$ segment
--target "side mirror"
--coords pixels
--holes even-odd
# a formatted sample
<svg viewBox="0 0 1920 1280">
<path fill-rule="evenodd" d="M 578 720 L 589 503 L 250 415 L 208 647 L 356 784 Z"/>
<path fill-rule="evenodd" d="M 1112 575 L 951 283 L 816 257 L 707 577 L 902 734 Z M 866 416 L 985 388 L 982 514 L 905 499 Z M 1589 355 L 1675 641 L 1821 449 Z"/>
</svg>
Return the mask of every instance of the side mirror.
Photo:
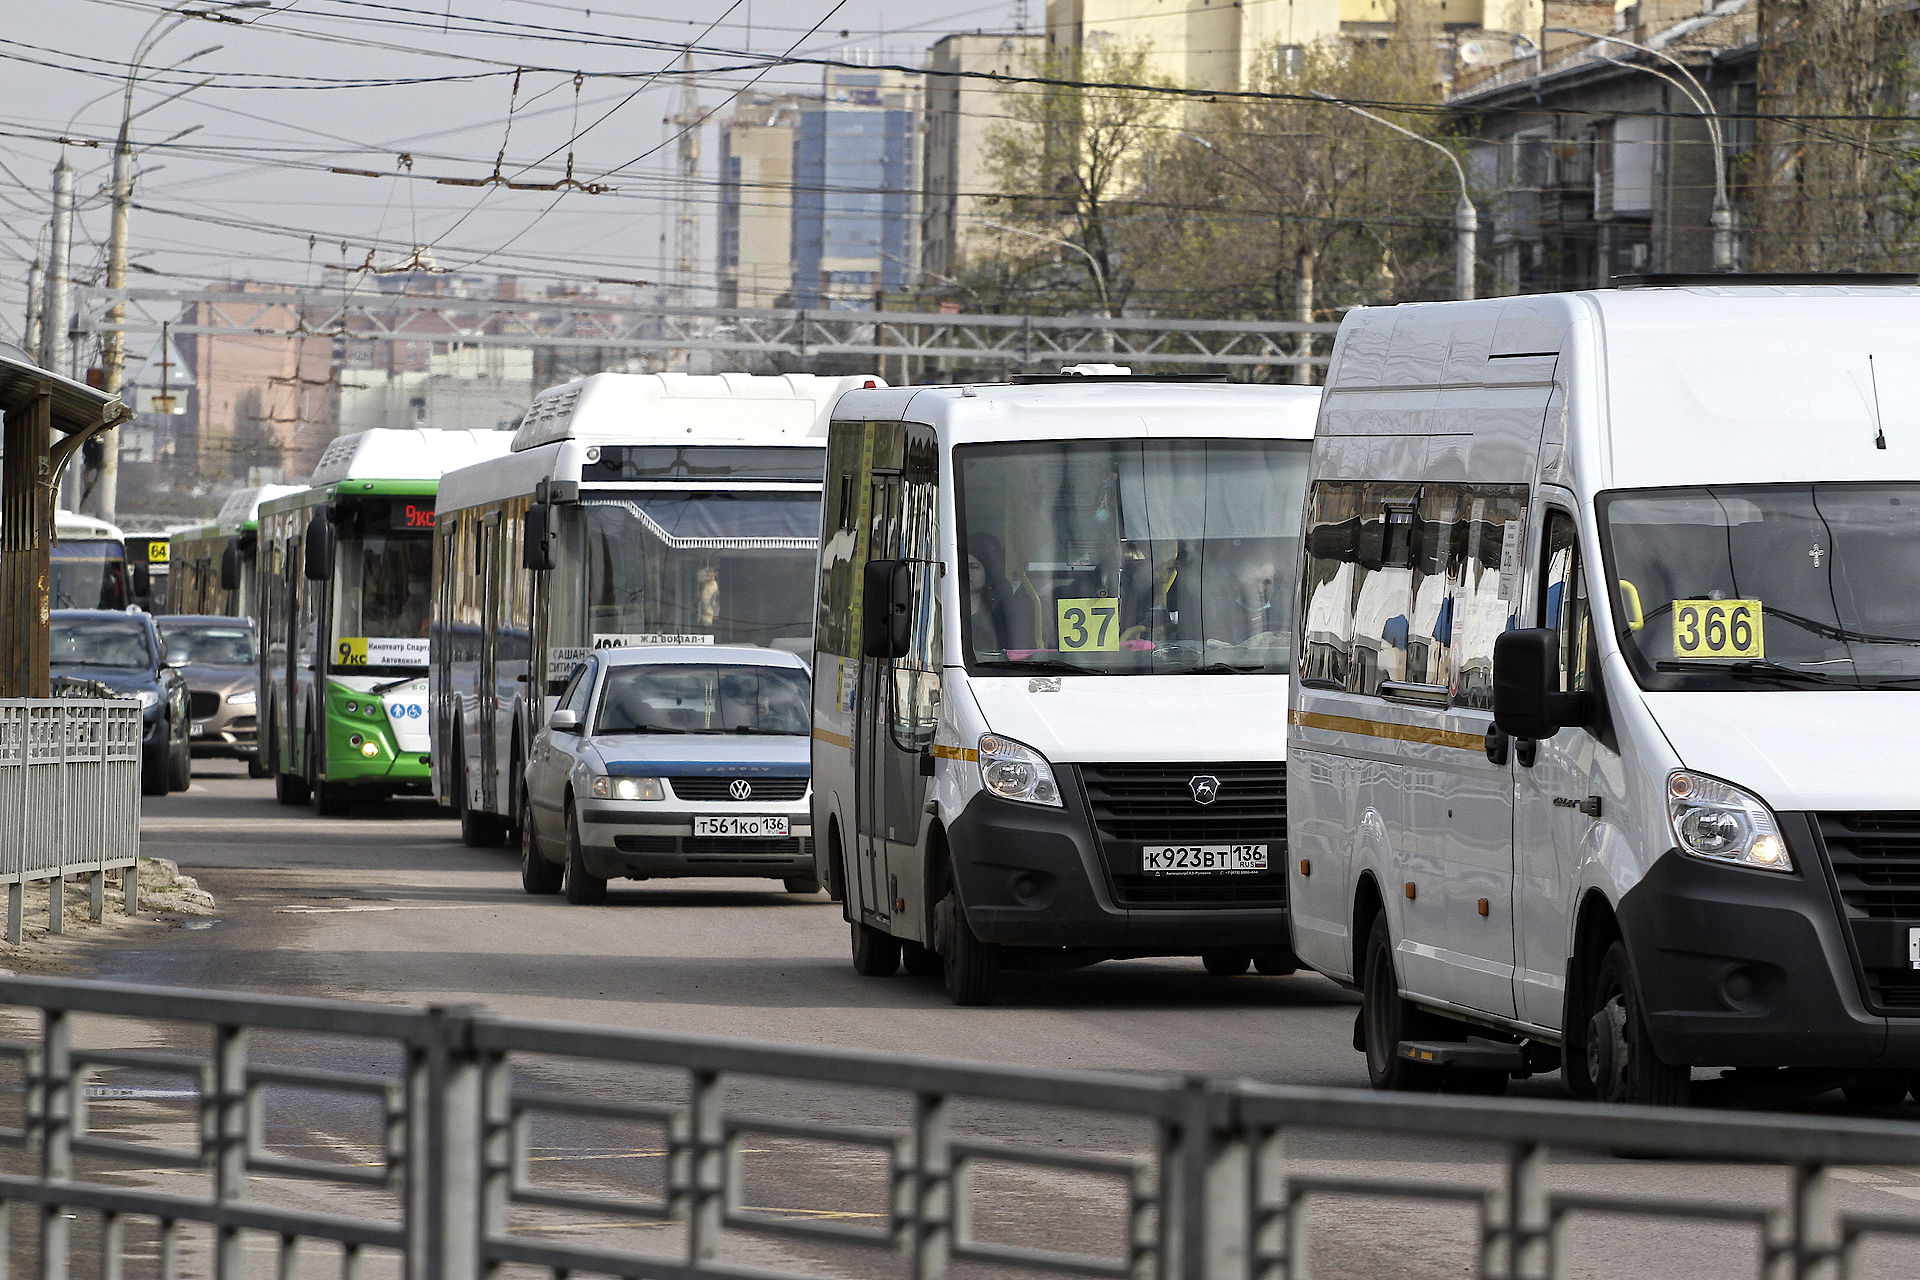
<svg viewBox="0 0 1920 1280">
<path fill-rule="evenodd" d="M 909 650 L 911 635 L 912 584 L 909 564 L 899 560 L 873 560 L 866 565 L 863 598 L 862 657 L 892 660 L 904 656 Z"/>
<path fill-rule="evenodd" d="M 555 566 L 551 540 L 552 534 L 551 521 L 552 507 L 543 503 L 537 503 L 529 507 L 523 518 L 523 533 L 522 556 L 523 568 L 532 571 L 549 571 Z"/>
<path fill-rule="evenodd" d="M 552 731 L 572 733 L 577 732 L 579 727 L 579 717 L 577 713 L 571 710 L 561 709 L 553 712 L 548 719 L 548 726 Z"/>
<path fill-rule="evenodd" d="M 222 552 L 219 571 L 219 585 L 223 591 L 237 591 L 240 586 L 240 554 L 237 544 L 229 543 Z"/>
<path fill-rule="evenodd" d="M 1494 721 L 1501 730 L 1514 738 L 1537 741 L 1553 737 L 1561 728 L 1586 724 L 1589 704 L 1585 694 L 1559 692 L 1558 632 L 1550 628 L 1510 630 L 1495 638 L 1493 671 Z"/>
<path fill-rule="evenodd" d="M 190 660 L 190 652 L 183 648 L 176 648 L 167 650 L 165 657 L 165 666 L 177 668 L 186 666 Z"/>
<path fill-rule="evenodd" d="M 132 568 L 132 588 L 133 594 L 139 597 L 150 597 L 152 588 L 151 572 L 147 565 L 135 563 Z"/>
<path fill-rule="evenodd" d="M 325 581 L 333 577 L 335 558 L 335 530 L 326 512 L 322 510 L 315 512 L 307 526 L 304 543 L 304 576 L 311 581 Z"/>
</svg>

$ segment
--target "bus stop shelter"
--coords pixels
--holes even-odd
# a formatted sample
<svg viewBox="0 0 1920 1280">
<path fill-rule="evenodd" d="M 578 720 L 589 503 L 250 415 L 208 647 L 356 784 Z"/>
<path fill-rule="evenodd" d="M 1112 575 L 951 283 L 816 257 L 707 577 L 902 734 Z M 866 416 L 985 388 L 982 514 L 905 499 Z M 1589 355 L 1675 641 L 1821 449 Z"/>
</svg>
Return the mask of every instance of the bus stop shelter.
<svg viewBox="0 0 1920 1280">
<path fill-rule="evenodd" d="M 0 413 L 4 414 L 4 441 L 0 448 L 0 699 L 50 696 L 49 635 L 51 547 L 54 536 L 54 496 L 62 471 L 90 437 L 133 416 L 116 397 L 42 368 L 17 347 L 0 343 Z"/>
</svg>

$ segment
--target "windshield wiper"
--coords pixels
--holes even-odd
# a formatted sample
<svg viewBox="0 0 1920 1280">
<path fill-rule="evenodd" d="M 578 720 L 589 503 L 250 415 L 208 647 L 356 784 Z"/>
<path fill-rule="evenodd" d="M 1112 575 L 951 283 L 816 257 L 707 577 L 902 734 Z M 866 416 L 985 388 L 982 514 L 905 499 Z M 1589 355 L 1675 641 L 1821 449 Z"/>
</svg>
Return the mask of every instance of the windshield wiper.
<svg viewBox="0 0 1920 1280">
<path fill-rule="evenodd" d="M 792 731 L 771 729 L 742 725 L 723 731 L 731 734 L 773 736 L 798 736 L 802 731 Z"/>
<path fill-rule="evenodd" d="M 603 728 L 596 731 L 597 736 L 611 736 L 641 734 L 685 734 L 695 731 L 680 727 L 644 725 L 619 728 Z"/>
<path fill-rule="evenodd" d="M 1166 670 L 1166 674 L 1242 674 L 1266 671 L 1265 664 L 1237 664 L 1226 662 L 1216 662 L 1187 668 L 1174 667 Z"/>
<path fill-rule="evenodd" d="M 1056 659 L 1032 659 L 1022 660 L 1000 659 L 987 659 L 974 662 L 975 667 L 1000 670 L 1031 671 L 1041 672 L 1050 671 L 1074 674 L 1113 674 L 1106 671 Z"/>
<path fill-rule="evenodd" d="M 1826 674 L 1775 662 L 1760 660 L 1742 660 L 1723 666 L 1705 666 L 1673 660 L 1664 660 L 1654 663 L 1656 669 L 1665 672 L 1710 672 L 1744 680 L 1777 680 L 1788 682 L 1856 688 L 1861 686 L 1855 681 L 1841 680 Z"/>
</svg>

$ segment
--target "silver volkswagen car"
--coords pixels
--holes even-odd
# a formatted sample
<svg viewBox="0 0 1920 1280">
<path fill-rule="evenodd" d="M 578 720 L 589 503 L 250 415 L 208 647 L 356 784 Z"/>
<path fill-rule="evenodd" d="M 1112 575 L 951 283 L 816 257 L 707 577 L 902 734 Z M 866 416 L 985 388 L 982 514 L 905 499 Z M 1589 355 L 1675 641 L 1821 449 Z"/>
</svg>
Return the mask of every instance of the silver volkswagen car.
<svg viewBox="0 0 1920 1280">
<path fill-rule="evenodd" d="M 676 645 L 596 650 L 573 674 L 529 752 L 521 808 L 522 883 L 530 894 L 563 893 L 573 903 L 603 903 L 611 877 L 766 877 L 780 879 L 789 893 L 817 893 L 810 824 L 810 676 L 805 662 L 788 652 L 750 647 Z"/>
</svg>

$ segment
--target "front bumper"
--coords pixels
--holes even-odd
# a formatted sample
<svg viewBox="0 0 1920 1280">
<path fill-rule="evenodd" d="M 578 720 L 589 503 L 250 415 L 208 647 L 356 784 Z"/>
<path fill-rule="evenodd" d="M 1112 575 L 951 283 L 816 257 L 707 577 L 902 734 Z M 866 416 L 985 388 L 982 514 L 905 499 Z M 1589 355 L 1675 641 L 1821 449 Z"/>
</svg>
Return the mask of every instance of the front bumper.
<svg viewBox="0 0 1920 1280">
<path fill-rule="evenodd" d="M 1882 1016 L 1867 1007 L 1838 897 L 1807 815 L 1779 814 L 1796 870 L 1789 874 L 1717 866 L 1669 850 L 1621 900 L 1616 913 L 1630 954 L 1656 1052 L 1668 1063 L 1702 1066 L 1793 1066 L 1898 1069 L 1920 1068 L 1920 1017 Z"/>
<path fill-rule="evenodd" d="M 1096 844 L 1089 813 L 1078 786 L 1063 787 L 1064 808 L 1037 806 L 977 794 L 948 829 L 948 842 L 969 926 L 983 941 L 1008 946 L 1090 948 L 1118 956 L 1191 955 L 1218 950 L 1290 948 L 1288 912 L 1284 906 L 1235 906 L 1229 898 L 1218 905 L 1177 904 L 1142 906 L 1118 902 L 1108 861 Z M 1230 889 L 1223 878 L 1209 878 L 1213 884 Z"/>
<path fill-rule="evenodd" d="M 193 719 L 192 751 L 195 756 L 251 758 L 257 750 L 257 719 L 251 707 L 230 710 L 224 703 L 216 713 L 203 719 Z"/>
<path fill-rule="evenodd" d="M 743 807 L 752 816 L 786 816 L 789 828 L 788 837 L 696 837 L 693 833 L 695 815 L 728 813 L 730 806 L 715 804 L 701 806 L 675 801 L 581 800 L 577 807 L 581 851 L 589 871 L 603 878 L 732 877 L 788 878 L 813 876 L 814 864 L 810 809 L 806 803 Z"/>
</svg>

